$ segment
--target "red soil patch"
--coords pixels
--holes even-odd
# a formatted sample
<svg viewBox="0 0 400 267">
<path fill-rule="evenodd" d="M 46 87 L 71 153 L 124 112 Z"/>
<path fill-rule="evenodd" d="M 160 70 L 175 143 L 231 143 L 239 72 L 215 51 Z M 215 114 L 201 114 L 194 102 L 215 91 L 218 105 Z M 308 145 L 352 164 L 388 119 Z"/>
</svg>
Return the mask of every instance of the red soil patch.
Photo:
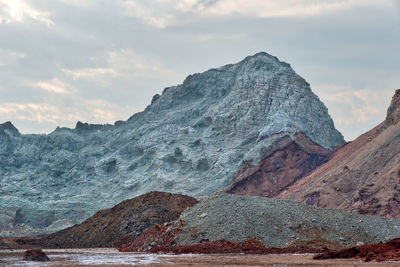
<svg viewBox="0 0 400 267">
<path fill-rule="evenodd" d="M 325 259 L 352 258 L 359 259 L 363 259 L 366 261 L 373 261 L 371 260 L 380 261 L 385 261 L 389 260 L 400 261 L 400 238 L 394 239 L 386 243 L 370 244 L 353 247 L 336 251 L 331 251 L 314 256 L 314 259 L 318 260 Z"/>
</svg>

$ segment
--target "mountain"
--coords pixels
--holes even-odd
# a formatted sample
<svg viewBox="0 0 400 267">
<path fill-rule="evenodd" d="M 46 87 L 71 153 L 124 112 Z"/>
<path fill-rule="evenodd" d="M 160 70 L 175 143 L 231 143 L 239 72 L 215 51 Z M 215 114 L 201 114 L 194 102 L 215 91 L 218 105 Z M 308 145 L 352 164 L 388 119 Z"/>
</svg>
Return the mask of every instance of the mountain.
<svg viewBox="0 0 400 267">
<path fill-rule="evenodd" d="M 344 142 L 342 135 L 336 130 L 325 106 L 311 90 L 309 84 L 295 72 L 289 65 L 266 53 L 258 53 L 239 62 L 201 73 L 188 76 L 181 85 L 166 88 L 161 95 L 155 95 L 150 104 L 144 111 L 134 115 L 126 121 L 118 121 L 113 125 L 96 125 L 78 122 L 75 129 L 59 128 L 47 135 L 20 134 L 10 122 L 0 126 L 0 235 L 21 235 L 44 232 L 52 232 L 82 221 L 101 209 L 108 208 L 122 201 L 154 190 L 185 194 L 196 197 L 210 194 L 231 184 L 234 176 L 246 161 L 248 165 L 257 165 L 263 150 L 281 138 L 295 139 L 297 133 L 303 134 L 313 142 L 328 150 Z"/>
<path fill-rule="evenodd" d="M 286 199 L 294 199 L 315 206 L 345 210 L 354 213 L 384 216 L 392 218 L 400 218 L 400 93 L 400 89 L 395 92 L 385 121 L 337 151 L 327 163 L 316 169 L 281 193 L 276 197 Z"/>
</svg>

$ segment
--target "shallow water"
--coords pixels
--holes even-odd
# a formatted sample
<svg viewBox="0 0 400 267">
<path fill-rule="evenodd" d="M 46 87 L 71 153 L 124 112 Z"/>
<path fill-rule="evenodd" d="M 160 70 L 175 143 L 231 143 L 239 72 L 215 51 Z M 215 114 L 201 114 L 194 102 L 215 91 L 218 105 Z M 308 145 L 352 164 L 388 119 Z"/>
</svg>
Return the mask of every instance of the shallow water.
<svg viewBox="0 0 400 267">
<path fill-rule="evenodd" d="M 50 249 L 44 251 L 52 261 L 43 263 L 22 261 L 22 257 L 25 250 L 0 250 L 0 266 L 20 267 L 31 267 L 84 266 L 276 266 L 288 267 L 309 266 L 342 266 L 361 267 L 365 266 L 372 267 L 385 267 L 400 266 L 400 262 L 370 263 L 364 263 L 357 260 L 340 260 L 314 261 L 311 254 L 301 255 L 292 254 L 290 255 L 251 255 L 235 254 L 213 255 L 199 255 L 195 254 L 183 255 L 158 254 L 121 253 L 114 249 Z"/>
<path fill-rule="evenodd" d="M 48 250 L 43 250 L 49 257 L 52 261 L 43 263 L 22 261 L 22 256 L 25 250 L 0 250 L 0 266 L 25 266 L 86 266 L 124 266 L 147 265 L 151 265 L 157 263 L 163 263 L 167 264 L 171 262 L 167 259 L 173 257 L 173 255 L 162 254 L 149 254 L 127 253 L 120 253 L 115 249 L 50 249 Z"/>
</svg>

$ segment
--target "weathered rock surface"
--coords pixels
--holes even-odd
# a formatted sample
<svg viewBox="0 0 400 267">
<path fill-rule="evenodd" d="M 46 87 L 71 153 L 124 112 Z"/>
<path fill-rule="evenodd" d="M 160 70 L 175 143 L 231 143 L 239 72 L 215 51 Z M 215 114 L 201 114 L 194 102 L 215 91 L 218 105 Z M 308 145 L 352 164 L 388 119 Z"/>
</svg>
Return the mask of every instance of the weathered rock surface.
<svg viewBox="0 0 400 267">
<path fill-rule="evenodd" d="M 332 259 L 341 259 L 348 258 L 363 259 L 368 262 L 371 261 L 400 261 L 400 238 L 397 238 L 385 243 L 369 244 L 365 245 L 361 245 L 349 248 L 336 251 L 331 251 L 319 254 L 313 257 L 317 260 Z"/>
<path fill-rule="evenodd" d="M 354 246 L 359 242 L 370 243 L 389 240 L 400 236 L 400 220 L 388 219 L 376 216 L 368 216 L 356 214 L 351 214 L 341 211 L 313 207 L 289 200 L 281 200 L 262 197 L 240 196 L 224 193 L 216 193 L 184 211 L 177 221 L 166 226 L 158 226 L 150 228 L 121 250 L 128 251 L 154 251 L 179 247 L 190 246 L 205 242 L 212 242 L 220 240 L 224 240 L 237 243 L 246 241 L 250 239 L 258 241 L 266 247 L 282 248 L 287 247 L 316 248 L 320 249 L 326 247 L 332 249 Z"/>
<path fill-rule="evenodd" d="M 267 148 L 263 149 L 260 161 L 256 166 L 250 166 L 246 161 L 238 173 L 234 183 L 227 188 L 225 192 L 239 195 L 258 196 L 273 197 L 285 190 L 297 181 L 316 168 L 328 161 L 333 151 L 325 148 L 313 142 L 304 134 L 300 133 L 296 133 L 293 137 L 285 136 L 277 140 Z"/>
<path fill-rule="evenodd" d="M 55 248 L 88 248 L 111 247 L 117 247 L 122 244 L 129 242 L 149 227 L 155 224 L 161 224 L 178 219 L 181 213 L 188 207 L 192 206 L 199 201 L 191 197 L 178 194 L 174 194 L 161 192 L 151 192 L 144 195 L 124 201 L 112 208 L 100 211 L 80 224 L 71 227 L 52 234 L 36 237 L 31 237 L 3 238 L 3 241 L 10 241 L 2 247 L 11 248 L 26 248 L 30 247 Z"/>
<path fill-rule="evenodd" d="M 280 138 L 302 132 L 314 142 L 328 149 L 343 142 L 343 137 L 335 128 L 326 108 L 312 92 L 308 83 L 294 72 L 289 65 L 266 53 L 259 53 L 238 63 L 225 66 L 187 77 L 183 84 L 166 88 L 161 96 L 157 94 L 148 107 L 125 122 L 119 121 L 112 125 L 93 125 L 78 122 L 75 129 L 59 128 L 47 135 L 19 135 L 10 124 L 4 126 L 9 130 L 0 130 L 0 235 L 23 235 L 45 232 L 53 232 L 80 222 L 99 210 L 111 207 L 124 200 L 155 190 L 198 196 L 205 195 L 228 186 L 244 161 L 257 165 L 261 149 L 266 148 Z"/>
<path fill-rule="evenodd" d="M 392 218 L 400 218 L 400 110 L 400 90 L 396 90 L 385 121 L 337 151 L 327 163 L 321 166 L 291 186 L 276 197 L 286 199 L 292 199 L 315 206 L 344 210 L 355 213 L 384 216 Z"/>
<path fill-rule="evenodd" d="M 20 134 L 18 130 L 12 123 L 8 121 L 9 122 L 7 122 L 0 124 L 0 135 L 7 136 L 7 135 L 14 136 L 19 136 Z"/>
</svg>

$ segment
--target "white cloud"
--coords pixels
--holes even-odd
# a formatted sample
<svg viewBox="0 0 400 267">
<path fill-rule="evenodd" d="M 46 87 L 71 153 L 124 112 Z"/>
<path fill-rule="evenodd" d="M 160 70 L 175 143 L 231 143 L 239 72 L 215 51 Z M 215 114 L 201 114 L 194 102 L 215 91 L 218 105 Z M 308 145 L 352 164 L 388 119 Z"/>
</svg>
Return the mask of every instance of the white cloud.
<svg viewBox="0 0 400 267">
<path fill-rule="evenodd" d="M 139 18 L 144 20 L 145 22 L 158 28 L 164 28 L 168 26 L 175 19 L 174 15 L 170 13 L 173 9 L 171 10 L 171 4 L 173 5 L 173 3 L 167 3 L 172 1 L 157 1 L 155 6 L 152 5 L 145 2 L 139 1 L 128 1 L 122 1 L 123 8 L 125 15 Z M 166 13 L 161 11 L 166 8 L 167 8 Z"/>
<path fill-rule="evenodd" d="M 188 12 L 195 10 L 201 13 L 216 15 L 241 14 L 250 15 L 254 15 L 258 17 L 272 17 L 313 15 L 327 10 L 341 8 L 349 4 L 352 0 L 337 0 L 333 1 L 325 0 L 288 0 L 272 1 L 258 0 L 254 1 L 240 0 L 223 0 L 210 2 L 208 0 L 209 5 L 203 4 L 208 2 L 191 0 L 182 0 L 178 7 L 183 11 Z"/>
<path fill-rule="evenodd" d="M 119 50 L 115 51 L 109 51 L 104 54 L 104 59 L 108 65 L 102 68 L 65 69 L 62 70 L 66 75 L 72 77 L 73 80 L 90 80 L 103 85 L 109 85 L 115 79 L 136 79 L 146 80 L 167 76 L 175 75 L 172 70 L 169 69 L 162 66 L 162 64 L 153 59 L 147 58 L 144 56 L 139 55 L 130 50 Z"/>
<path fill-rule="evenodd" d="M 65 94 L 70 92 L 71 91 L 71 87 L 65 82 L 62 81 L 57 78 L 53 78 L 52 80 L 48 81 L 42 81 L 36 82 L 32 84 L 33 86 L 41 89 L 51 93 L 61 94 Z"/>
<path fill-rule="evenodd" d="M 334 85 L 326 85 L 324 86 L 318 86 L 321 91 L 320 96 L 321 100 L 329 106 L 336 107 L 330 110 L 335 121 L 339 125 L 349 126 L 363 123 L 380 116 L 385 112 L 389 103 L 384 103 L 381 98 L 389 98 L 390 92 L 384 92 L 374 89 L 367 88 L 365 89 L 355 89 Z"/>
<path fill-rule="evenodd" d="M 112 51 L 108 52 L 107 57 L 107 61 L 111 67 L 111 68 L 116 69 L 119 74 L 126 77 L 145 79 L 152 79 L 156 75 L 160 77 L 161 76 L 171 75 L 173 72 L 167 68 L 164 68 L 161 63 L 156 60 L 142 56 L 136 53 L 131 50 L 120 50 L 116 51 Z"/>
<path fill-rule="evenodd" d="M 50 12 L 46 11 L 42 11 L 35 8 L 31 6 L 22 0 L 0 0 L 0 23 L 25 22 L 29 19 L 35 20 L 47 25 L 49 27 L 55 24 L 50 18 Z"/>
<path fill-rule="evenodd" d="M 111 110 L 115 110 L 115 107 L 111 104 L 103 100 L 90 100 L 92 101 L 87 101 L 87 105 L 89 106 L 90 112 L 90 116 L 92 117 L 88 117 L 86 121 L 93 121 L 91 120 L 99 121 L 103 123 L 107 123 L 116 121 L 117 119 L 115 113 Z"/>
<path fill-rule="evenodd" d="M 73 125 L 78 121 L 87 121 L 91 123 L 104 123 L 116 121 L 116 117 L 113 111 L 115 107 L 105 101 L 99 100 L 95 100 L 93 101 L 84 101 L 79 103 L 83 108 L 84 112 L 75 110 L 74 108 L 70 108 L 66 106 L 57 106 L 53 104 L 45 103 L 0 103 L 0 117 L 13 118 L 13 120 L 17 120 L 31 122 L 35 122 L 41 124 L 46 123 L 50 123 L 58 125 L 62 122 L 62 125 L 68 124 L 69 125 Z"/>
<path fill-rule="evenodd" d="M 97 1 L 95 0 L 61 0 L 61 2 L 63 2 L 65 4 L 69 5 L 82 7 L 83 6 L 88 6 L 94 3 L 95 2 Z"/>
<path fill-rule="evenodd" d="M 61 112 L 58 107 L 45 103 L 36 104 L 38 103 L 26 103 L 22 104 L 18 103 L 1 103 L 0 110 L 0 116 L 5 117 L 12 117 L 16 119 L 30 121 L 34 121 L 40 123 L 46 122 L 50 122 L 54 123 L 58 121 L 63 114 Z M 64 114 L 64 116 L 69 116 L 68 114 Z"/>
<path fill-rule="evenodd" d="M 0 48 L 0 67 L 12 64 L 13 63 L 20 59 L 22 59 L 26 57 L 26 54 L 20 52 L 8 50 L 4 50 Z"/>
<path fill-rule="evenodd" d="M 233 15 L 259 17 L 274 17 L 309 16 L 321 14 L 331 11 L 354 6 L 359 4 L 364 5 L 374 3 L 374 0 L 281 0 L 277 1 L 273 0 L 254 0 L 250 1 L 246 0 L 160 0 L 149 3 L 148 1 L 140 0 L 121 0 L 120 2 L 124 9 L 125 15 L 135 17 L 143 20 L 148 24 L 159 28 L 163 28 L 186 21 L 185 16 L 189 16 L 189 20 L 193 21 L 195 17 L 203 19 L 206 18 Z"/>
<path fill-rule="evenodd" d="M 195 41 L 200 42 L 220 41 L 232 41 L 245 40 L 247 36 L 243 33 L 239 34 L 229 34 L 224 35 L 216 34 L 199 34 L 196 36 L 194 36 Z"/>
<path fill-rule="evenodd" d="M 110 77 L 114 78 L 118 76 L 119 76 L 119 74 L 116 70 L 109 68 L 84 68 L 86 69 L 73 70 L 63 69 L 62 71 L 69 76 L 70 76 L 75 80 L 82 79 L 97 80 L 101 79 L 105 77 Z"/>
</svg>

